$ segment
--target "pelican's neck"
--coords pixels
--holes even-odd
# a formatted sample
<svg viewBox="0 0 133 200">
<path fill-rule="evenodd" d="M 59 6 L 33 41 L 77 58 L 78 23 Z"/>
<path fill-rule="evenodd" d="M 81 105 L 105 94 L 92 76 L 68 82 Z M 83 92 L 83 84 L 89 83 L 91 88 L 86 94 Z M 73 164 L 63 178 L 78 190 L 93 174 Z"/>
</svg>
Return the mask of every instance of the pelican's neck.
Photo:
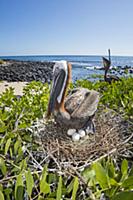
<svg viewBox="0 0 133 200">
<path fill-rule="evenodd" d="M 107 78 L 107 74 L 108 70 L 105 70 L 104 79 L 106 82 Z"/>
<path fill-rule="evenodd" d="M 63 92 L 62 99 L 61 104 L 60 102 L 59 110 L 64 112 L 65 110 L 66 112 L 65 108 L 64 104 L 65 106 L 65 95 L 66 97 L 68 87 L 71 80 L 71 64 L 69 63 L 67 63 L 68 67 L 68 74 L 65 87 Z"/>
<path fill-rule="evenodd" d="M 108 49 L 109 56 L 109 60 L 111 64 L 111 60 L 110 49 Z"/>
</svg>

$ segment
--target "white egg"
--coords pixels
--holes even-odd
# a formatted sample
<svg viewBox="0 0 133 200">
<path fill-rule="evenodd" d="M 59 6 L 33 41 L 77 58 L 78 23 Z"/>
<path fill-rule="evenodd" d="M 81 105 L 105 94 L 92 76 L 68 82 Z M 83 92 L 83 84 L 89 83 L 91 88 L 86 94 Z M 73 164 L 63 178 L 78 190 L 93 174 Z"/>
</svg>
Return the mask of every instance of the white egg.
<svg viewBox="0 0 133 200">
<path fill-rule="evenodd" d="M 72 136 L 76 131 L 76 129 L 68 129 L 67 134 L 68 136 Z"/>
<path fill-rule="evenodd" d="M 75 141 L 79 141 L 80 137 L 79 132 L 78 134 L 77 132 L 72 135 L 72 140 Z"/>
<path fill-rule="evenodd" d="M 78 132 L 81 138 L 84 137 L 85 137 L 85 131 L 82 129 L 81 128 Z"/>
</svg>

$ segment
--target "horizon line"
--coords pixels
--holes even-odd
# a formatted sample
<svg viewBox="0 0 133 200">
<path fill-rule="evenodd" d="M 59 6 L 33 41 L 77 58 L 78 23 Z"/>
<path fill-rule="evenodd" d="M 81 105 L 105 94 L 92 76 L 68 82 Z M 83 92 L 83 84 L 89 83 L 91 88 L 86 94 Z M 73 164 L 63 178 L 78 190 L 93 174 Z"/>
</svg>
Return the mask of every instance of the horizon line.
<svg viewBox="0 0 133 200">
<path fill-rule="evenodd" d="M 3 57 L 18 57 L 18 56 L 23 57 L 30 56 L 28 57 L 34 56 L 32 57 L 36 56 L 38 57 L 41 56 L 109 56 L 105 54 L 104 55 L 94 54 L 18 54 L 16 55 L 0 55 L 1 59 Z M 133 55 L 117 55 L 113 54 L 112 56 L 111 54 L 111 57 L 115 56 L 120 57 L 133 57 Z"/>
</svg>

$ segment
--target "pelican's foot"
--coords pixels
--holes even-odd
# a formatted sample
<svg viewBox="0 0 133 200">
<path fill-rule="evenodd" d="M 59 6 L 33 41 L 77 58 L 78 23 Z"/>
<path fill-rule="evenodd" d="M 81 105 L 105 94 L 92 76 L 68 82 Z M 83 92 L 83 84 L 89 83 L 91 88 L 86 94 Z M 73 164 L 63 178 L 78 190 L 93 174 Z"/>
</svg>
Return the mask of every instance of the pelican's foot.
<svg viewBox="0 0 133 200">
<path fill-rule="evenodd" d="M 87 135 L 90 134 L 94 134 L 95 132 L 95 125 L 93 121 L 89 121 L 87 128 L 86 127 L 85 131 Z"/>
<path fill-rule="evenodd" d="M 67 131 L 67 135 L 72 137 L 72 140 L 75 141 L 75 142 L 80 140 L 80 139 L 85 137 L 86 136 L 86 132 L 82 129 L 78 130 L 78 131 L 75 129 L 70 129 Z"/>
</svg>

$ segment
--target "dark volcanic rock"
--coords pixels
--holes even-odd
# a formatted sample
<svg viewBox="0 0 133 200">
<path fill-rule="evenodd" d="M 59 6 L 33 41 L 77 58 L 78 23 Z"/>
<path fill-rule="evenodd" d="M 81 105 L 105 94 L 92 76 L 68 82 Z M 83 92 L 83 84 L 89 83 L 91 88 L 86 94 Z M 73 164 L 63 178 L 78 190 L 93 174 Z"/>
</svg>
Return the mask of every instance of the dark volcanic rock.
<svg viewBox="0 0 133 200">
<path fill-rule="evenodd" d="M 0 80 L 15 81 L 24 81 L 29 82 L 34 80 L 43 82 L 50 82 L 50 81 L 52 78 L 52 72 L 54 63 L 50 62 L 34 62 L 26 61 L 28 62 L 22 61 L 13 61 L 9 60 L 5 62 L 7 63 L 3 65 L 0 65 Z"/>
</svg>

